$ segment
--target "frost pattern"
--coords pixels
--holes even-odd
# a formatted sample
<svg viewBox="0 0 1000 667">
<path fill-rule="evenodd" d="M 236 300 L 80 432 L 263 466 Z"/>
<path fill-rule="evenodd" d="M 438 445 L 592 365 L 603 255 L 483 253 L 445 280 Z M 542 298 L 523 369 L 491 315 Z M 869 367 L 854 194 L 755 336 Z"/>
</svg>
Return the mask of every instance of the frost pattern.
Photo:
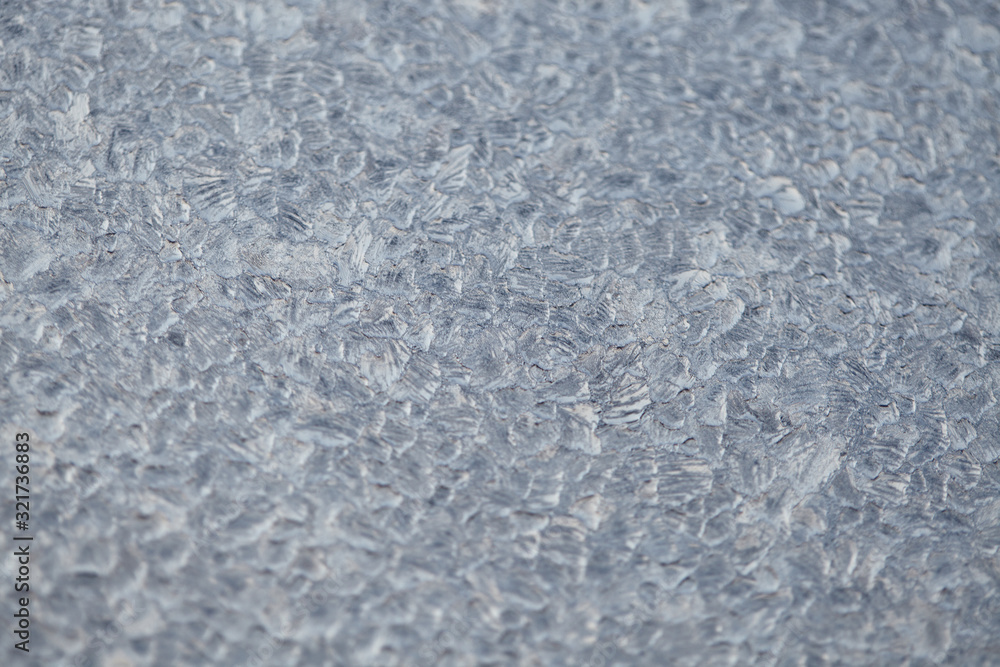
<svg viewBox="0 0 1000 667">
<path fill-rule="evenodd" d="M 0 394 L 4 443 L 24 429 L 33 433 L 37 543 L 34 644 L 17 665 L 421 665 L 994 664 L 1000 615 L 1000 424 L 995 393 L 1000 383 L 1000 125 L 1000 9 L 988 2 L 743 1 L 344 2 L 191 0 L 77 3 L 24 1 L 0 9 Z M 12 481 L 12 456 L 3 455 L 0 470 Z"/>
</svg>

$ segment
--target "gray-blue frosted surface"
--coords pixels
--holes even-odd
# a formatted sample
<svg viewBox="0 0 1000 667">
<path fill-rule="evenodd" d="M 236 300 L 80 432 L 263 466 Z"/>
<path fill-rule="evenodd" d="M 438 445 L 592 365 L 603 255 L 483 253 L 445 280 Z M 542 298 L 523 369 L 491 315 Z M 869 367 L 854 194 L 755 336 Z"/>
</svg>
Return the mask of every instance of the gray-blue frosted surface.
<svg viewBox="0 0 1000 667">
<path fill-rule="evenodd" d="M 1000 665 L 1000 432 L 996 394 L 1000 377 L 1000 7 L 985 1 L 554 2 L 231 2 L 220 0 L 27 1 L 0 6 L 0 479 L 13 505 L 13 434 L 32 433 L 32 653 L 15 652 L 9 629 L 15 594 L 4 582 L 3 664 L 16 665 L 489 665 Z M 2 538 L 10 545 L 14 512 L 5 499 Z"/>
</svg>

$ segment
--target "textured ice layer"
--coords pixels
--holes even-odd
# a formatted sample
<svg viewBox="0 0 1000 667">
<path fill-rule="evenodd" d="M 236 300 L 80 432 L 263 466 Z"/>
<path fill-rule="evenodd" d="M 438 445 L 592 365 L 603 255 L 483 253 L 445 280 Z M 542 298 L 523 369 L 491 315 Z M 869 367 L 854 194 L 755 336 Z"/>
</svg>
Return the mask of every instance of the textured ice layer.
<svg viewBox="0 0 1000 667">
<path fill-rule="evenodd" d="M 33 641 L 30 656 L 12 650 L 13 591 L 4 585 L 4 665 L 868 665 L 997 664 L 1000 623 L 1000 427 L 995 396 L 1000 380 L 1000 125 L 1000 11 L 994 2 L 953 0 L 665 1 L 228 2 L 224 0 L 55 2 L 25 0 L 0 7 L 0 399 L 3 443 L 22 430 L 33 434 Z M 13 490 L 13 454 L 3 445 L 2 488 Z"/>
</svg>

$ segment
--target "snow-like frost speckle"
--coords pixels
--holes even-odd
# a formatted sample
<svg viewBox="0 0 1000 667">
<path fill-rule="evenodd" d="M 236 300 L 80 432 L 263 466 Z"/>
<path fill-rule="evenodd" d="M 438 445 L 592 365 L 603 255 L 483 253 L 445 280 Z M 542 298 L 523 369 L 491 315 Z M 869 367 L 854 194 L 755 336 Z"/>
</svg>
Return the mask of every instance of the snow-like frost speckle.
<svg viewBox="0 0 1000 667">
<path fill-rule="evenodd" d="M 998 104 L 1000 13 L 988 2 L 693 2 L 270 1 L 8 4 L 0 13 L 0 423 L 4 443 L 23 431 L 32 434 L 32 653 L 5 644 L 3 665 L 418 665 L 993 664 L 996 660 L 1000 533 L 1000 339 Z M 3 455 L 0 476 L 13 483 L 13 456 Z M 0 567 L 8 580 L 18 566 L 7 556 Z"/>
</svg>

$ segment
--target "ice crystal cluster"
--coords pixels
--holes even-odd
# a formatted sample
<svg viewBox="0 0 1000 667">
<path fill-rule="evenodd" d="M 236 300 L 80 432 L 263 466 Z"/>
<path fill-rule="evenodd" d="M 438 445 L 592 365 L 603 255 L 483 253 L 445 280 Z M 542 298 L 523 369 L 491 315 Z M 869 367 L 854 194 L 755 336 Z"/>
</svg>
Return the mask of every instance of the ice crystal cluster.
<svg viewBox="0 0 1000 667">
<path fill-rule="evenodd" d="M 389 667 L 547 665 L 996 665 L 1000 659 L 1000 273 L 1000 7 L 985 0 L 556 1 L 26 0 L 0 6 L 0 387 L 4 544 L 12 543 L 13 434 L 32 434 L 32 653 L 11 648 L 11 557 L 4 556 L 4 665 L 373 665 Z"/>
</svg>

